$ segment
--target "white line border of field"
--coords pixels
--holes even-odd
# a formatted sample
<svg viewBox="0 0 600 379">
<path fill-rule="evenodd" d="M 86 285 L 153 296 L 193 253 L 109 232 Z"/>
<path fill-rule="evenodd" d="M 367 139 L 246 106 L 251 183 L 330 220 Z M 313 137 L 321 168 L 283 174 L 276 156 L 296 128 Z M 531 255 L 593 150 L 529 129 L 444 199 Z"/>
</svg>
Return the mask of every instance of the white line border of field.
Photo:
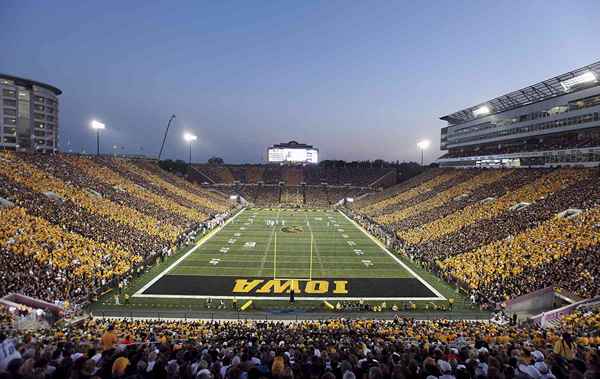
<svg viewBox="0 0 600 379">
<path fill-rule="evenodd" d="M 157 295 L 147 295 L 143 295 L 143 292 L 164 276 L 181 262 L 185 259 L 197 249 L 210 239 L 247 209 L 243 208 L 237 213 L 226 221 L 224 224 L 219 227 L 214 229 L 207 235 L 197 244 L 187 252 L 168 267 L 147 283 L 140 289 L 136 293 L 131 296 L 133 297 L 153 297 Z M 164 295 L 158 295 L 161 297 Z"/>
<path fill-rule="evenodd" d="M 430 284 L 422 278 L 403 262 L 396 256 L 388 250 L 383 243 L 374 237 L 369 233 L 360 225 L 355 221 L 348 217 L 345 213 L 338 209 L 338 212 L 344 216 L 348 220 L 352 223 L 361 231 L 375 243 L 392 258 L 400 265 L 436 295 L 437 295 L 437 298 L 420 298 L 420 300 L 447 300 L 441 293 Z"/>
</svg>

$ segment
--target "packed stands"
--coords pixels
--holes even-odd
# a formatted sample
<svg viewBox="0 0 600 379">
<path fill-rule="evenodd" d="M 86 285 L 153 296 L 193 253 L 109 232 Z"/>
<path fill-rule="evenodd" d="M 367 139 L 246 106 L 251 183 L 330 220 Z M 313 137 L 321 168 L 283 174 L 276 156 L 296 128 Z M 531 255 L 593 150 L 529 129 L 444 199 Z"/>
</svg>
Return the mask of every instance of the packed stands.
<svg viewBox="0 0 600 379">
<path fill-rule="evenodd" d="M 281 189 L 279 185 L 243 185 L 239 191 L 240 194 L 248 201 L 258 206 L 273 206 L 280 203 L 281 195 Z"/>
<path fill-rule="evenodd" d="M 151 163 L 104 157 L 94 158 L 71 155 L 34 155 L 3 152 L 0 156 L 0 197 L 14 205 L 0 208 L 0 256 L 2 261 L 0 295 L 17 292 L 52 302 L 85 303 L 103 289 L 150 264 L 162 255 L 168 254 L 205 226 L 204 222 L 214 215 L 229 211 L 231 207 L 224 196 L 198 188 L 182 179 L 166 173 Z M 27 280 L 34 275 L 38 281 Z"/>
<path fill-rule="evenodd" d="M 192 171 L 197 171 L 200 175 L 199 181 L 203 182 L 205 181 L 211 183 L 225 183 L 230 184 L 234 182 L 234 178 L 231 172 L 227 166 L 221 165 L 206 164 L 202 165 L 194 164 L 192 167 Z"/>
<path fill-rule="evenodd" d="M 318 185 L 325 183 L 335 186 L 351 185 L 358 187 L 368 187 L 372 185 L 377 188 L 393 186 L 397 182 L 395 169 L 390 167 L 386 168 L 376 167 L 362 167 L 350 164 L 338 167 L 322 167 L 318 165 L 294 166 L 286 166 L 270 164 L 219 165 L 209 164 L 192 164 L 192 179 L 201 183 L 218 184 L 232 184 L 237 181 L 241 184 L 257 184 L 261 181 L 265 184 L 278 184 L 282 182 L 290 186 L 297 186 L 303 183 L 310 185 Z"/>
<path fill-rule="evenodd" d="M 284 174 L 283 180 L 286 184 L 288 186 L 299 186 L 304 180 L 302 167 L 290 167 L 283 171 L 283 176 Z"/>
<path fill-rule="evenodd" d="M 299 206 L 304 204 L 304 192 L 302 187 L 296 186 L 292 187 L 288 186 L 281 187 L 281 192 L 280 203 L 290 205 L 295 205 Z"/>
<path fill-rule="evenodd" d="M 372 193 L 355 203 L 355 209 L 363 209 L 363 213 L 369 213 L 369 207 L 373 206 L 378 203 L 389 198 L 391 199 L 396 195 L 410 188 L 417 187 L 423 183 L 429 181 L 440 174 L 442 170 L 434 168 L 426 171 L 420 175 L 415 176 L 404 181 L 396 185 L 387 188 L 379 192 Z M 375 209 L 380 209 L 386 206 L 386 203 L 375 207 Z M 392 202 L 388 202 L 390 205 Z"/>
<path fill-rule="evenodd" d="M 246 182 L 250 184 L 256 184 L 262 181 L 263 181 L 263 177 L 264 167 L 256 165 L 251 165 L 247 167 L 246 172 Z"/>
<path fill-rule="evenodd" d="M 1 363 L 9 378 L 45 377 L 50 378 L 222 378 L 371 378 L 595 378 L 600 375 L 599 330 L 600 314 L 596 311 L 569 315 L 554 329 L 542 330 L 532 326 L 520 327 L 504 323 L 457 321 L 417 321 L 405 318 L 390 320 L 344 320 L 289 322 L 237 321 L 233 322 L 114 320 L 88 319 L 80 326 L 25 333 L 10 329 L 2 332 L 0 341 L 12 351 Z M 1 318 L 6 323 L 10 316 L 5 315 Z"/>
<path fill-rule="evenodd" d="M 495 306 L 510 298 L 550 286 L 560 287 L 585 298 L 600 295 L 600 285 L 591 279 L 598 272 L 600 247 L 600 178 L 597 169 L 565 168 L 561 169 L 541 169 L 463 170 L 445 169 L 423 174 L 373 197 L 368 196 L 354 205 L 354 212 L 372 225 L 376 225 L 393 240 L 392 246 L 450 282 L 456 283 L 484 304 Z M 450 186 L 443 184 L 459 179 Z"/>
<path fill-rule="evenodd" d="M 264 167 L 265 168 L 263 172 L 263 182 L 267 184 L 278 184 L 282 182 L 282 172 L 285 166 L 269 165 Z"/>
<path fill-rule="evenodd" d="M 329 186 L 306 186 L 305 190 L 306 192 L 306 202 L 308 206 L 315 207 L 330 207 L 333 203 L 329 199 Z"/>
<path fill-rule="evenodd" d="M 334 205 L 344 199 L 357 197 L 369 191 L 370 189 L 341 186 L 333 186 L 319 185 L 315 186 L 309 185 L 291 186 L 258 184 L 260 185 L 244 185 L 237 187 L 218 186 L 219 190 L 240 195 L 248 202 L 255 205 L 276 207 L 281 205 L 286 206 L 291 205 L 305 207 L 329 207 Z"/>
</svg>

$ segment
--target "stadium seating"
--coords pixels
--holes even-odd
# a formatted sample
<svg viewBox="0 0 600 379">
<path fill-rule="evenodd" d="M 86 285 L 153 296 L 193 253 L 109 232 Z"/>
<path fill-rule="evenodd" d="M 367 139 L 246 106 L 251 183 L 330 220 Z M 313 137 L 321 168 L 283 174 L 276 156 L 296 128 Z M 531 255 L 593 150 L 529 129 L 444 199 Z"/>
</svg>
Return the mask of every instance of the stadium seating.
<svg viewBox="0 0 600 379">
<path fill-rule="evenodd" d="M 225 196 L 196 187 L 186 181 L 164 172 L 148 162 L 136 163 L 121 159 L 83 157 L 67 155 L 33 155 L 4 152 L 0 154 L 0 197 L 15 205 L 1 208 L 0 257 L 2 258 L 0 296 L 12 292 L 19 292 L 48 301 L 70 301 L 73 305 L 86 302 L 99 291 L 146 265 L 153 263 L 156 258 L 170 252 L 202 227 L 204 221 L 212 215 L 225 212 L 231 208 Z M 36 282 L 26 279 L 32 275 L 40 280 Z"/>
<path fill-rule="evenodd" d="M 447 280 L 458 284 L 477 297 L 481 303 L 496 305 L 511 297 L 522 295 L 549 286 L 559 286 L 585 298 L 600 295 L 600 285 L 595 281 L 588 281 L 598 269 L 598 264 L 585 265 L 589 261 L 598 260 L 600 249 L 600 178 L 596 169 L 566 169 L 469 170 L 470 174 L 449 170 L 439 170 L 431 177 L 431 172 L 412 179 L 399 190 L 388 190 L 387 196 L 380 195 L 373 201 L 359 201 L 353 208 L 361 218 L 382 226 L 398 239 L 391 244 L 399 247 L 402 252 Z M 459 177 L 463 178 L 451 186 L 443 185 Z"/>
<path fill-rule="evenodd" d="M 86 320 L 83 325 L 22 334 L 14 329 L 7 330 L 7 345 L 15 350 L 6 364 L 9 377 L 30 378 L 37 377 L 60 378 L 232 378 L 414 378 L 596 378 L 600 373 L 600 354 L 596 348 L 600 343 L 597 333 L 600 323 L 600 312 L 577 313 L 565 317 L 554 329 L 544 330 L 534 327 L 525 328 L 486 322 L 452 321 L 418 321 L 400 318 L 392 320 L 343 320 L 292 322 L 226 322 L 135 320 Z M 12 316 L 0 313 L 3 323 L 9 323 Z"/>
<path fill-rule="evenodd" d="M 380 187 L 388 187 L 388 181 L 381 179 L 392 174 L 392 184 L 396 184 L 395 169 L 374 167 L 360 167 L 348 164 L 342 167 L 321 167 L 317 165 L 295 166 L 284 166 L 269 164 L 262 165 L 258 164 L 230 165 L 193 164 L 190 179 L 200 183 L 219 184 L 232 184 L 236 181 L 242 184 L 257 184 L 261 181 L 265 184 L 278 184 L 282 181 L 289 186 L 298 186 L 304 183 L 311 185 L 318 185 L 325 183 L 335 186 L 351 185 L 358 187 L 367 187 L 373 185 Z"/>
</svg>

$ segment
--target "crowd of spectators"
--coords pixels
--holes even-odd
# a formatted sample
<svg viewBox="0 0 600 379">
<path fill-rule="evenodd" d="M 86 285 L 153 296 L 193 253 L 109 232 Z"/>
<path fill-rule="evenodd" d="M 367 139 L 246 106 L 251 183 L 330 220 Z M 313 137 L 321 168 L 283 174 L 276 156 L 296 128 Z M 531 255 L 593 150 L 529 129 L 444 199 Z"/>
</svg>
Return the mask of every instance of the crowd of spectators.
<svg viewBox="0 0 600 379">
<path fill-rule="evenodd" d="M 418 175 L 413 176 L 395 185 L 385 188 L 378 192 L 373 192 L 354 204 L 354 208 L 359 209 L 365 209 L 381 201 L 392 197 L 400 193 L 408 190 L 414 187 L 416 187 L 440 175 L 443 171 L 442 169 L 432 168 Z"/>
<path fill-rule="evenodd" d="M 387 209 L 396 209 L 395 207 L 408 201 L 424 193 L 428 193 L 441 184 L 461 174 L 459 170 L 450 170 L 446 171 L 437 171 L 438 175 L 431 177 L 427 172 L 410 180 L 411 187 L 406 188 L 403 184 L 398 185 L 400 191 L 392 194 L 382 199 L 377 196 L 373 198 L 369 197 L 363 202 L 356 204 L 355 208 L 360 210 L 363 213 L 372 216 L 381 213 L 385 213 Z M 418 181 L 421 177 L 425 180 Z"/>
<path fill-rule="evenodd" d="M 511 170 L 474 170 L 468 172 L 478 173 L 468 180 L 459 183 L 445 190 L 441 190 L 434 196 L 405 208 L 382 215 L 376 217 L 377 222 L 384 224 L 396 223 L 415 215 L 440 207 L 456 199 L 464 196 L 468 196 L 469 193 L 477 191 L 481 187 L 496 182 L 511 173 Z"/>
<path fill-rule="evenodd" d="M 335 186 L 349 185 L 359 187 L 365 187 L 377 183 L 379 179 L 389 174 L 396 175 L 393 168 L 345 166 L 341 167 L 322 167 L 318 165 L 293 166 L 266 164 L 268 165 L 227 165 L 194 164 L 191 175 L 201 183 L 233 185 L 236 181 L 240 184 L 278 184 L 282 182 L 289 186 L 297 186 L 303 183 L 310 185 L 319 185 L 324 183 Z M 394 177 L 391 183 L 395 183 Z"/>
<path fill-rule="evenodd" d="M 220 187 L 222 190 L 241 195 L 247 201 L 257 206 L 270 207 L 289 206 L 314 208 L 315 207 L 330 207 L 345 199 L 350 198 L 354 199 L 368 191 L 368 189 L 359 187 L 343 186 L 308 185 L 294 186 L 266 185 L 244 185 L 234 188 L 228 188 Z"/>
<path fill-rule="evenodd" d="M 329 190 L 328 186 L 305 186 L 305 194 L 306 205 L 309 207 L 328 207 L 332 205 L 329 199 Z"/>
<path fill-rule="evenodd" d="M 218 220 L 228 214 L 229 206 L 225 197 L 201 189 L 186 191 L 190 184 L 179 184 L 180 179 L 169 174 L 152 172 L 125 160 L 110 158 L 94 158 L 60 155 L 34 155 L 3 152 L 0 156 L 0 198 L 4 199 L 0 211 L 0 296 L 15 292 L 52 302 L 77 306 L 93 299 L 101 291 L 143 271 L 161 257 L 172 254 L 177 248 L 192 241 L 198 233 L 206 232 Z"/>
<path fill-rule="evenodd" d="M 458 196 L 451 201 L 440 207 L 434 208 L 428 211 L 418 213 L 392 225 L 400 233 L 403 231 L 411 229 L 415 230 L 419 227 L 427 225 L 461 210 L 474 204 L 484 204 L 505 194 L 516 190 L 536 180 L 539 176 L 543 175 L 546 170 L 514 170 L 510 174 L 503 177 L 499 180 L 480 187 L 475 191 Z"/>
<path fill-rule="evenodd" d="M 491 191 L 485 194 L 491 196 L 481 199 L 481 194 L 478 190 L 475 198 L 467 198 L 468 203 L 451 213 L 447 213 L 447 208 L 454 209 L 451 205 L 445 206 L 429 217 L 434 219 L 429 223 L 418 226 L 410 230 L 403 230 L 398 232 L 400 238 L 412 244 L 417 244 L 438 238 L 444 235 L 453 233 L 467 226 L 482 220 L 494 219 L 513 206 L 520 203 L 530 204 L 558 191 L 575 184 L 591 175 L 591 170 L 572 170 L 565 169 L 551 171 L 539 176 L 541 170 L 523 170 L 518 173 L 525 173 L 520 176 L 525 180 L 517 180 L 515 184 L 511 179 L 509 188 L 493 186 Z M 490 201 L 479 201 L 487 198 Z"/>
<path fill-rule="evenodd" d="M 485 171 L 460 184 L 450 188 L 441 186 L 439 181 L 431 187 L 432 178 L 420 182 L 415 177 L 413 186 L 376 202 L 354 208 L 353 217 L 392 249 L 409 257 L 445 279 L 462 287 L 481 303 L 494 307 L 511 297 L 517 296 L 550 286 L 560 287 L 585 298 L 600 295 L 600 286 L 597 282 L 600 224 L 597 213 L 600 205 L 600 177 L 595 169 L 522 169 Z M 455 170 L 439 173 L 446 183 Z M 487 184 L 478 183 L 484 174 L 489 176 Z M 457 187 L 469 187 L 468 191 L 456 190 Z M 567 217 L 557 217 L 563 211 Z M 456 196 L 463 191 L 465 196 Z M 381 215 L 381 210 L 390 212 Z M 392 219 L 396 222 L 381 222 Z"/>
<path fill-rule="evenodd" d="M 293 322 L 236 321 L 230 322 L 126 320 L 88 320 L 82 325 L 32 332 L 19 332 L 11 328 L 1 331 L 0 378 L 200 378 L 204 379 L 301 378 L 345 379 L 414 378 L 430 379 L 439 378 L 519 378 L 523 379 L 562 378 L 597 378 L 600 374 L 599 334 L 600 318 L 598 312 L 570 314 L 556 329 L 542 329 L 532 326 L 516 326 L 505 323 L 462 321 L 417 321 L 405 318 L 390 320 L 344 320 Z"/>
<path fill-rule="evenodd" d="M 449 276 L 471 289 L 476 291 L 489 301 L 496 302 L 501 302 L 513 296 L 527 293 L 540 288 L 538 278 L 534 277 L 529 278 L 532 284 L 524 286 L 525 282 L 513 279 L 522 277 L 523 270 L 527 268 L 534 268 L 552 262 L 556 265 L 561 257 L 570 257 L 573 252 L 584 249 L 589 249 L 600 245 L 600 207 L 595 207 L 582 213 L 576 221 L 563 218 L 555 217 L 544 222 L 539 226 L 518 234 L 508 239 L 500 240 L 463 254 L 452 257 L 438 263 L 439 267 Z M 598 283 L 584 296 L 589 297 L 598 292 Z M 556 266 L 549 275 L 562 271 L 564 267 Z M 569 273 L 574 277 L 578 276 L 578 272 L 574 271 Z"/>
</svg>

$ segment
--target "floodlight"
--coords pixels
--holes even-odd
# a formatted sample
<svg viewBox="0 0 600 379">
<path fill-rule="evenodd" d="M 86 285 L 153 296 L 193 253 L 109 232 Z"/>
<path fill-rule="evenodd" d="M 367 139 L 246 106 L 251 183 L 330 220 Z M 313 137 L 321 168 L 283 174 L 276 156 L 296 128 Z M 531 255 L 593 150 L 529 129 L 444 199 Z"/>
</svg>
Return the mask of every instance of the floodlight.
<svg viewBox="0 0 600 379">
<path fill-rule="evenodd" d="M 193 134 L 189 133 L 185 132 L 187 133 L 184 133 L 183 137 L 185 141 L 190 142 L 197 140 L 197 136 Z"/>
<path fill-rule="evenodd" d="M 106 129 L 105 128 L 105 124 L 100 122 L 96 120 L 92 120 L 90 124 L 91 128 L 95 130 L 96 131 L 97 143 L 97 156 L 101 155 L 100 154 L 100 130 Z"/>
<path fill-rule="evenodd" d="M 489 114 L 491 111 L 488 105 L 483 105 L 473 111 L 474 116 L 480 116 Z"/>
<path fill-rule="evenodd" d="M 92 120 L 91 123 L 91 128 L 97 130 L 105 129 L 105 124 L 102 123 L 96 120 Z"/>
<path fill-rule="evenodd" d="M 589 83 L 597 81 L 597 77 L 595 73 L 591 71 L 587 71 L 587 72 L 569 79 L 559 82 L 565 91 L 569 91 L 573 87 L 582 84 Z"/>
<path fill-rule="evenodd" d="M 427 149 L 430 145 L 430 141 L 428 140 L 423 140 L 417 143 L 418 148 L 422 150 Z"/>
</svg>

